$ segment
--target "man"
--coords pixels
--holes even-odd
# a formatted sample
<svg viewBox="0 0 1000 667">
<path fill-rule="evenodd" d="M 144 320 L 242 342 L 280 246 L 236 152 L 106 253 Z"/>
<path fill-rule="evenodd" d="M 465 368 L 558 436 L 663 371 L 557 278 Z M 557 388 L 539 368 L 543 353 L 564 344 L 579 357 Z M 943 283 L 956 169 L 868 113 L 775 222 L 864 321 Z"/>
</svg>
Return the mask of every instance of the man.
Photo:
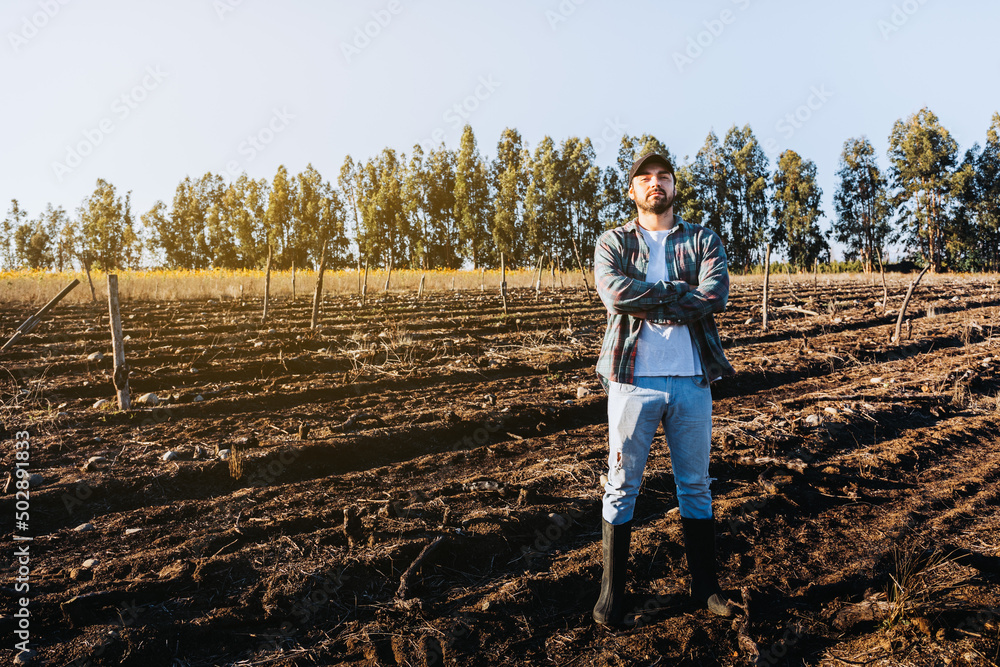
<svg viewBox="0 0 1000 667">
<path fill-rule="evenodd" d="M 709 382 L 735 372 L 725 357 L 712 313 L 724 311 L 730 290 L 726 256 L 718 235 L 704 227 L 688 223 L 672 213 L 676 190 L 673 166 L 666 156 L 650 152 L 634 162 L 630 171 L 628 196 L 637 204 L 637 219 L 602 234 L 595 250 L 595 277 L 599 294 L 609 312 L 607 328 L 596 370 L 608 395 L 609 435 L 609 464 L 602 511 L 603 574 L 600 597 L 592 613 L 597 624 L 618 626 L 624 622 L 623 600 L 634 506 L 651 444 L 659 423 L 663 424 L 675 479 L 693 599 L 720 616 L 732 615 L 732 606 L 718 585 L 715 561 L 714 523 L 708 474 L 711 433 L 712 398 Z"/>
</svg>

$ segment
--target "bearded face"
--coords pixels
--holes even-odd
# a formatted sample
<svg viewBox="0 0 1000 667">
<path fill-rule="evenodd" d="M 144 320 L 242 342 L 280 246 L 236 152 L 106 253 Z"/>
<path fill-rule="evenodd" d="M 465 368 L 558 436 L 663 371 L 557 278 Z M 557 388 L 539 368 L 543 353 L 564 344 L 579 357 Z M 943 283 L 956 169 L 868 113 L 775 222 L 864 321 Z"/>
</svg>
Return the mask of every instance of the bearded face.
<svg viewBox="0 0 1000 667">
<path fill-rule="evenodd" d="M 630 186 L 629 195 L 636 204 L 640 212 L 648 214 L 660 215 L 670 210 L 676 195 L 676 186 L 673 174 L 666 165 L 658 164 L 654 162 L 643 166 L 635 175 Z"/>
<path fill-rule="evenodd" d="M 637 206 L 641 211 L 658 215 L 667 211 L 673 204 L 676 194 L 676 188 L 657 184 L 649 187 L 642 198 L 637 198 L 636 201 Z M 666 193 L 666 187 L 669 187 L 670 193 Z"/>
</svg>

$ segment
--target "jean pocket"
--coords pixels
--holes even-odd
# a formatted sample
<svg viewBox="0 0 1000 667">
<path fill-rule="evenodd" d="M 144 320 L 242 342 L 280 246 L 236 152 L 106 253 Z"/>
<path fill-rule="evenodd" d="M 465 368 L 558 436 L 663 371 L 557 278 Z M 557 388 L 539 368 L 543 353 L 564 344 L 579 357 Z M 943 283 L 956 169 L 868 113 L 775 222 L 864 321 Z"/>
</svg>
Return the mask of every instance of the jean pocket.
<svg viewBox="0 0 1000 667">
<path fill-rule="evenodd" d="M 704 375 L 699 375 L 697 376 L 691 376 L 692 380 L 696 387 L 703 388 L 708 388 L 710 383 L 709 382 Z"/>
<path fill-rule="evenodd" d="M 619 394 L 629 394 L 634 393 L 640 389 L 637 385 L 633 384 L 620 383 L 613 381 L 609 381 L 609 384 L 611 392 Z"/>
</svg>

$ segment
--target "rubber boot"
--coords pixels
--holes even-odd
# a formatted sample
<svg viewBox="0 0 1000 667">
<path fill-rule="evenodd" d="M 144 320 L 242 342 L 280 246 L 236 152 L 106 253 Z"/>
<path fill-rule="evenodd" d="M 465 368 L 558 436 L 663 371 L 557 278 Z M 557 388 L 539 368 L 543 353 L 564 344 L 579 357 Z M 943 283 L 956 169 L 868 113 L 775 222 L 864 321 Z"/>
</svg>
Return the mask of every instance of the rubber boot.
<svg viewBox="0 0 1000 667">
<path fill-rule="evenodd" d="M 612 525 L 602 518 L 603 572 L 600 597 L 593 611 L 593 618 L 597 624 L 609 626 L 622 626 L 624 618 L 623 603 L 631 534 L 631 521 L 618 525 Z"/>
<path fill-rule="evenodd" d="M 691 576 L 691 597 L 697 603 L 708 608 L 714 614 L 727 617 L 733 615 L 733 605 L 723 593 L 718 583 L 715 546 L 715 518 L 703 519 L 682 518 L 682 524 L 688 568 Z"/>
</svg>

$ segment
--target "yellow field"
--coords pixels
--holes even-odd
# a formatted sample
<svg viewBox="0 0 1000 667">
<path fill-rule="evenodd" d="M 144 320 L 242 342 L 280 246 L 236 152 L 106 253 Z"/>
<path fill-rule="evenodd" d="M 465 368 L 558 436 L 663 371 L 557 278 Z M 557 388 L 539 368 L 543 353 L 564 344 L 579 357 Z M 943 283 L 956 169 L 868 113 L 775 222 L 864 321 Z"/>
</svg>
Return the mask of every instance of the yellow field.
<svg viewBox="0 0 1000 667">
<path fill-rule="evenodd" d="M 264 270 L 139 271 L 118 271 L 120 297 L 124 300 L 181 300 L 248 297 L 262 297 L 264 289 Z M 82 272 L 22 271 L 0 272 L 0 303 L 44 304 L 75 278 L 82 283 L 63 300 L 68 303 L 90 300 L 91 296 L 86 274 Z M 426 276 L 424 290 L 431 291 L 458 289 L 499 289 L 501 271 L 419 270 L 397 269 L 392 271 L 389 292 L 417 291 L 422 276 Z M 328 271 L 324 272 L 324 293 L 357 293 L 361 277 L 356 270 Z M 272 271 L 270 292 L 273 297 L 287 298 L 293 295 L 292 271 Z M 295 296 L 312 295 L 315 288 L 316 271 L 297 270 L 295 274 Z M 507 275 L 507 288 L 534 287 L 536 273 L 529 270 L 508 270 Z M 385 290 L 386 270 L 369 270 L 367 293 L 371 297 Z M 95 270 L 91 274 L 97 299 L 106 299 L 107 274 Z M 579 273 L 557 272 L 554 279 L 555 287 L 580 283 Z M 546 271 L 542 274 L 542 288 L 552 287 L 554 278 Z"/>
<path fill-rule="evenodd" d="M 225 299 L 262 297 L 264 288 L 264 272 L 260 270 L 140 271 L 118 271 L 120 296 L 124 300 L 149 300 L 153 301 Z M 91 296 L 86 274 L 82 272 L 20 271 L 0 272 L 0 303 L 44 304 L 75 278 L 82 283 L 65 298 L 66 303 L 88 301 Z M 425 276 L 425 291 L 484 289 L 497 290 L 500 283 L 500 271 L 428 270 L 397 269 L 392 272 L 388 291 L 398 293 L 417 290 L 421 277 Z M 358 293 L 360 278 L 357 270 L 325 271 L 324 278 L 324 293 Z M 583 286 L 579 271 L 556 272 L 554 276 L 546 269 L 541 278 L 542 288 Z M 272 271 L 271 296 L 288 299 L 293 293 L 292 271 Z M 295 296 L 306 299 L 314 291 L 316 272 L 299 270 L 295 275 Z M 537 274 L 533 270 L 521 269 L 507 271 L 508 288 L 534 287 Z M 880 285 L 879 274 L 866 275 L 853 273 L 820 274 L 817 279 L 822 283 L 862 280 Z M 369 271 L 367 293 L 371 297 L 383 292 L 387 272 L 381 269 Z M 797 283 L 812 283 L 813 274 L 772 274 L 770 282 L 778 288 L 791 280 Z M 106 273 L 95 271 L 92 276 L 97 299 L 106 299 Z M 734 285 L 762 283 L 763 275 L 733 275 Z M 960 278 L 959 274 L 927 275 L 922 282 L 929 283 Z M 901 274 L 886 274 L 890 285 L 911 281 L 912 276 Z M 997 282 L 996 274 L 974 274 L 974 279 Z M 594 288 L 593 273 L 588 273 L 587 282 Z"/>
</svg>

